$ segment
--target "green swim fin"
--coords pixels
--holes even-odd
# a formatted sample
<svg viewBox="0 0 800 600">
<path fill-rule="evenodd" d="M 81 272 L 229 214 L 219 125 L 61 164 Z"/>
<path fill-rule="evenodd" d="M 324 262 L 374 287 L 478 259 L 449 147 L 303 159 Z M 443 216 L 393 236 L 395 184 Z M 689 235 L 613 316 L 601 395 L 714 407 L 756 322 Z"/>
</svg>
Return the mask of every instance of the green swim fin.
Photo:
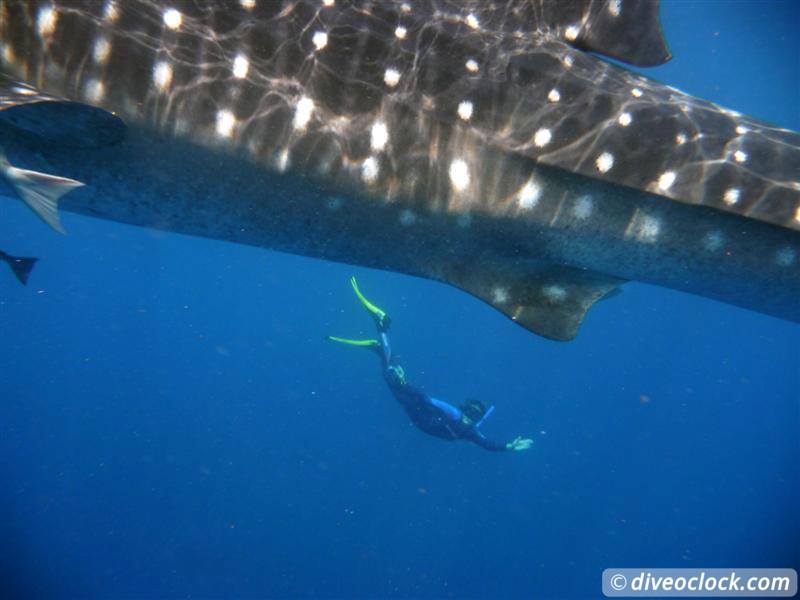
<svg viewBox="0 0 800 600">
<path fill-rule="evenodd" d="M 327 336 L 328 340 L 348 345 L 371 348 L 379 346 L 378 340 L 372 339 L 353 339 L 343 338 L 335 336 Z"/>
<path fill-rule="evenodd" d="M 350 282 L 356 295 L 362 304 L 375 318 L 380 328 L 388 328 L 390 321 L 389 317 L 384 311 L 367 300 L 360 290 L 357 283 L 356 278 L 352 275 Z"/>
</svg>

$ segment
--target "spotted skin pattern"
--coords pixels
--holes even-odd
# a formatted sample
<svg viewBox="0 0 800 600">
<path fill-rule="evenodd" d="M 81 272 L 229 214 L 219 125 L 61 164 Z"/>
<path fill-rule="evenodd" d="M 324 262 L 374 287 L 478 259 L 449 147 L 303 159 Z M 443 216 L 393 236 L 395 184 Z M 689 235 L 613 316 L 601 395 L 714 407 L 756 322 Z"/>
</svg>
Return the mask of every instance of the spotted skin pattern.
<svg viewBox="0 0 800 600">
<path fill-rule="evenodd" d="M 39 93 L 103 108 L 119 117 L 131 131 L 141 129 L 163 140 L 175 139 L 215 155 L 234 156 L 277 177 L 298 177 L 326 194 L 326 214 L 346 214 L 329 226 L 315 225 L 322 237 L 350 226 L 353 236 L 372 226 L 397 239 L 382 261 L 367 257 L 356 241 L 325 244 L 253 240 L 191 220 L 170 225 L 163 215 L 157 218 L 165 228 L 397 270 L 447 281 L 474 293 L 533 331 L 558 339 L 572 338 L 587 308 L 626 279 L 650 280 L 798 321 L 800 310 L 788 295 L 797 290 L 800 214 L 800 135 L 726 110 L 587 55 L 590 50 L 638 65 L 660 64 L 670 57 L 660 33 L 656 2 L 444 1 L 241 0 L 228 2 L 175 0 L 0 1 L 0 64 L 7 75 L 0 98 L 0 123 Z M 376 212 L 362 228 L 346 210 L 358 198 L 359 211 Z M 149 225 L 145 214 L 118 216 L 109 209 L 105 217 Z M 765 300 L 764 290 L 781 286 L 784 292 Z M 755 273 L 753 286 L 744 290 L 738 281 Z M 692 279 L 681 274 L 689 262 L 696 263 Z M 302 234 L 288 219 L 282 229 Z M 742 222 L 753 232 L 741 238 Z"/>
</svg>

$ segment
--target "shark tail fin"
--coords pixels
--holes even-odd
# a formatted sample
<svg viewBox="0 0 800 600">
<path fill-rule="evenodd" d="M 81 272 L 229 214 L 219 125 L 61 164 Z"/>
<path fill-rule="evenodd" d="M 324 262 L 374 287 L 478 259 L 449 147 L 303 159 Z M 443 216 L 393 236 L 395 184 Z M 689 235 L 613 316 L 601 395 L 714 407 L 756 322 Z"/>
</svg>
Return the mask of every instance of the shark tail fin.
<svg viewBox="0 0 800 600">
<path fill-rule="evenodd" d="M 30 274 L 38 258 L 32 257 L 18 257 L 12 256 L 0 251 L 0 259 L 5 260 L 18 280 L 24 285 L 26 285 Z"/>
<path fill-rule="evenodd" d="M 0 170 L 19 196 L 38 216 L 55 230 L 61 233 L 66 233 L 60 221 L 57 210 L 59 199 L 71 190 L 85 185 L 78 181 L 71 179 L 19 168 L 12 166 L 4 156 L 0 156 Z"/>
</svg>

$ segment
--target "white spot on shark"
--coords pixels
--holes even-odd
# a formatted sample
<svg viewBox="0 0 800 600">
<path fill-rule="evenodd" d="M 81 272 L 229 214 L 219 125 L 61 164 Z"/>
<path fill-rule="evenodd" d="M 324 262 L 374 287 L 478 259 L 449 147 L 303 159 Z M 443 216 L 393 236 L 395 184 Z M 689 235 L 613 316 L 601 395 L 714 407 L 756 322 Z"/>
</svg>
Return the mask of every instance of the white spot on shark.
<svg viewBox="0 0 800 600">
<path fill-rule="evenodd" d="M 577 199 L 572 209 L 572 213 L 575 218 L 579 220 L 585 220 L 590 217 L 593 211 L 594 203 L 590 195 L 584 195 Z"/>
<path fill-rule="evenodd" d="M 163 19 L 164 23 L 169 29 L 173 30 L 177 30 L 181 27 L 183 16 L 179 11 L 173 8 L 165 10 L 163 14 Z"/>
<path fill-rule="evenodd" d="M 115 22 L 119 17 L 119 12 L 116 4 L 114 0 L 109 0 L 104 7 L 103 16 L 104 19 L 109 22 Z"/>
<path fill-rule="evenodd" d="M 660 175 L 657 184 L 658 189 L 662 191 L 667 191 L 672 186 L 676 179 L 676 173 L 673 171 L 666 171 Z"/>
<path fill-rule="evenodd" d="M 231 137 L 236 124 L 236 119 L 233 113 L 229 110 L 221 110 L 217 112 L 216 119 L 216 133 L 222 137 Z"/>
<path fill-rule="evenodd" d="M 328 34 L 322 31 L 318 31 L 313 34 L 312 38 L 312 42 L 318 51 L 323 49 L 327 46 L 328 40 Z"/>
<path fill-rule="evenodd" d="M 537 205 L 542 193 L 541 185 L 532 178 L 530 178 L 520 190 L 517 195 L 519 207 L 523 209 L 531 209 Z"/>
<path fill-rule="evenodd" d="M 747 160 L 748 156 L 745 152 L 741 150 L 738 150 L 734 152 L 733 157 L 735 161 L 739 163 L 743 163 Z"/>
<path fill-rule="evenodd" d="M 549 91 L 547 98 L 550 102 L 554 103 L 559 102 L 559 101 L 561 97 L 559 90 L 555 88 L 554 88 Z"/>
<path fill-rule="evenodd" d="M 788 267 L 795 263 L 797 257 L 797 253 L 792 247 L 786 247 L 781 249 L 776 253 L 775 260 L 776 264 L 783 267 Z"/>
<path fill-rule="evenodd" d="M 288 149 L 284 148 L 277 154 L 276 163 L 279 172 L 285 172 L 290 164 L 290 158 Z"/>
<path fill-rule="evenodd" d="M 243 8 L 247 10 L 251 10 L 255 8 L 256 4 L 256 0 L 240 0 L 240 4 Z"/>
<path fill-rule="evenodd" d="M 15 55 L 12 48 L 9 44 L 2 44 L 2 54 L 3 58 L 7 63 L 11 63 L 15 62 Z"/>
<path fill-rule="evenodd" d="M 375 151 L 379 151 L 383 150 L 387 143 L 389 138 L 389 135 L 387 127 L 385 123 L 381 121 L 376 121 L 371 128 L 371 148 Z"/>
<path fill-rule="evenodd" d="M 463 101 L 459 103 L 457 111 L 460 118 L 465 121 L 469 121 L 472 116 L 474 107 L 472 101 Z"/>
<path fill-rule="evenodd" d="M 567 41 L 575 41 L 580 33 L 580 28 L 575 24 L 569 26 L 565 29 L 564 36 Z"/>
<path fill-rule="evenodd" d="M 362 179 L 368 183 L 373 183 L 377 178 L 379 171 L 379 163 L 375 157 L 368 157 L 362 164 L 361 171 Z"/>
<path fill-rule="evenodd" d="M 683 133 L 680 133 L 676 135 L 676 144 L 680 145 L 684 144 L 687 140 L 687 136 Z"/>
<path fill-rule="evenodd" d="M 47 5 L 39 9 L 36 22 L 38 35 L 43 38 L 51 36 L 55 31 L 58 18 L 58 14 L 53 6 Z"/>
<path fill-rule="evenodd" d="M 85 97 L 91 102 L 97 103 L 101 101 L 105 93 L 104 83 L 96 79 L 90 79 L 87 83 L 85 89 Z"/>
<path fill-rule="evenodd" d="M 384 77 L 384 81 L 387 86 L 391 87 L 395 87 L 399 83 L 400 79 L 400 73 L 394 68 L 390 67 L 385 70 Z"/>
<path fill-rule="evenodd" d="M 638 241 L 644 243 L 653 243 L 657 241 L 661 231 L 661 223 L 660 219 L 636 209 L 626 229 L 625 234 L 626 238 L 634 238 Z"/>
<path fill-rule="evenodd" d="M 595 163 L 597 170 L 601 173 L 605 173 L 609 171 L 613 166 L 614 162 L 614 157 L 611 153 L 607 152 L 603 152 L 596 158 Z"/>
<path fill-rule="evenodd" d="M 632 118 L 631 114 L 627 112 L 622 112 L 617 120 L 621 126 L 626 127 L 632 122 Z"/>
<path fill-rule="evenodd" d="M 750 131 L 747 127 L 740 125 L 736 127 L 736 133 L 740 135 L 744 135 Z"/>
<path fill-rule="evenodd" d="M 467 70 L 473 73 L 475 73 L 479 71 L 479 65 L 477 61 L 473 59 L 470 59 L 466 61 L 465 66 Z"/>
<path fill-rule="evenodd" d="M 724 235 L 719 231 L 715 230 L 707 233 L 703 240 L 704 247 L 709 251 L 716 251 L 720 249 L 724 244 Z"/>
<path fill-rule="evenodd" d="M 173 70 L 171 65 L 165 61 L 160 61 L 155 64 L 153 70 L 153 80 L 157 89 L 162 92 L 168 89 L 171 83 L 173 75 Z"/>
<path fill-rule="evenodd" d="M 102 37 L 96 40 L 93 49 L 93 58 L 96 63 L 103 64 L 108 60 L 111 48 L 108 38 Z"/>
<path fill-rule="evenodd" d="M 534 136 L 534 142 L 535 146 L 539 147 L 543 147 L 548 144 L 551 140 L 552 134 L 550 130 L 546 128 L 541 128 L 537 130 Z"/>
<path fill-rule="evenodd" d="M 566 68 L 570 68 L 574 65 L 574 61 L 573 57 L 569 55 L 565 55 L 562 59 L 562 63 Z"/>
<path fill-rule="evenodd" d="M 449 170 L 449 177 L 453 188 L 457 191 L 463 191 L 469 186 L 470 180 L 470 175 L 467 163 L 461 159 L 456 159 L 451 162 Z"/>
<path fill-rule="evenodd" d="M 416 217 L 412 210 L 405 209 L 400 212 L 399 221 L 402 225 L 407 227 L 413 225 L 416 221 Z"/>
<path fill-rule="evenodd" d="M 238 54 L 235 58 L 233 64 L 233 69 L 232 69 L 234 77 L 239 79 L 243 79 L 246 77 L 249 70 L 249 61 L 246 56 L 242 54 Z"/>
<path fill-rule="evenodd" d="M 723 199 L 724 203 L 731 206 L 739 202 L 740 196 L 740 190 L 737 188 L 729 188 L 724 192 Z"/>
<path fill-rule="evenodd" d="M 406 38 L 407 34 L 407 29 L 403 26 L 397 26 L 394 33 L 397 38 L 402 40 Z"/>
<path fill-rule="evenodd" d="M 470 13 L 466 18 L 466 22 L 469 27 L 473 29 L 478 29 L 480 25 L 478 18 L 472 13 Z"/>
<path fill-rule="evenodd" d="M 661 227 L 660 220 L 654 217 L 646 215 L 642 218 L 638 232 L 637 237 L 641 242 L 651 243 L 655 242 L 659 235 Z"/>
<path fill-rule="evenodd" d="M 509 294 L 507 289 L 503 287 L 495 287 L 492 291 L 492 301 L 496 304 L 503 304 L 509 301 Z"/>
<path fill-rule="evenodd" d="M 567 295 L 566 289 L 559 285 L 552 284 L 543 287 L 542 290 L 543 295 L 545 296 L 547 300 L 553 303 L 559 303 L 566 299 Z"/>
<path fill-rule="evenodd" d="M 293 121 L 293 128 L 300 130 L 304 130 L 307 126 L 312 116 L 315 106 L 313 100 L 306 96 L 301 97 L 296 106 Z"/>
<path fill-rule="evenodd" d="M 621 10 L 622 6 L 621 0 L 610 0 L 608 4 L 608 11 L 613 17 L 617 17 L 621 14 Z"/>
<path fill-rule="evenodd" d="M 642 96 L 643 94 L 642 90 L 637 87 L 635 87 L 631 89 L 630 94 L 634 97 L 638 98 Z"/>
<path fill-rule="evenodd" d="M 323 7 L 324 6 L 329 8 L 334 6 L 335 4 L 335 0 L 322 0 Z"/>
</svg>

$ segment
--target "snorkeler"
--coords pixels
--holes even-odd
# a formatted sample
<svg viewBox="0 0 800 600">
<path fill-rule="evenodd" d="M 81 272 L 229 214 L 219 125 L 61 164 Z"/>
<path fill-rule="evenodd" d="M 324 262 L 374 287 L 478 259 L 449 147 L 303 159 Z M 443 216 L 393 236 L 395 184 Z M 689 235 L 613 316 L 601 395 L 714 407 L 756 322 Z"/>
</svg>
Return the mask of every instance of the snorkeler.
<svg viewBox="0 0 800 600">
<path fill-rule="evenodd" d="M 487 409 L 483 403 L 477 400 L 468 400 L 459 407 L 432 397 L 408 384 L 403 367 L 393 362 L 388 335 L 390 320 L 386 313 L 366 299 L 360 291 L 355 278 L 351 277 L 350 282 L 356 295 L 361 303 L 374 319 L 378 333 L 378 339 L 366 339 L 360 340 L 329 336 L 329 340 L 349 345 L 366 348 L 377 352 L 382 361 L 384 377 L 391 391 L 408 415 L 414 425 L 427 434 L 446 440 L 465 440 L 470 441 L 490 451 L 525 450 L 532 446 L 533 439 L 518 437 L 508 443 L 501 443 L 489 439 L 481 433 L 480 427 L 493 412 L 494 405 Z"/>
</svg>

